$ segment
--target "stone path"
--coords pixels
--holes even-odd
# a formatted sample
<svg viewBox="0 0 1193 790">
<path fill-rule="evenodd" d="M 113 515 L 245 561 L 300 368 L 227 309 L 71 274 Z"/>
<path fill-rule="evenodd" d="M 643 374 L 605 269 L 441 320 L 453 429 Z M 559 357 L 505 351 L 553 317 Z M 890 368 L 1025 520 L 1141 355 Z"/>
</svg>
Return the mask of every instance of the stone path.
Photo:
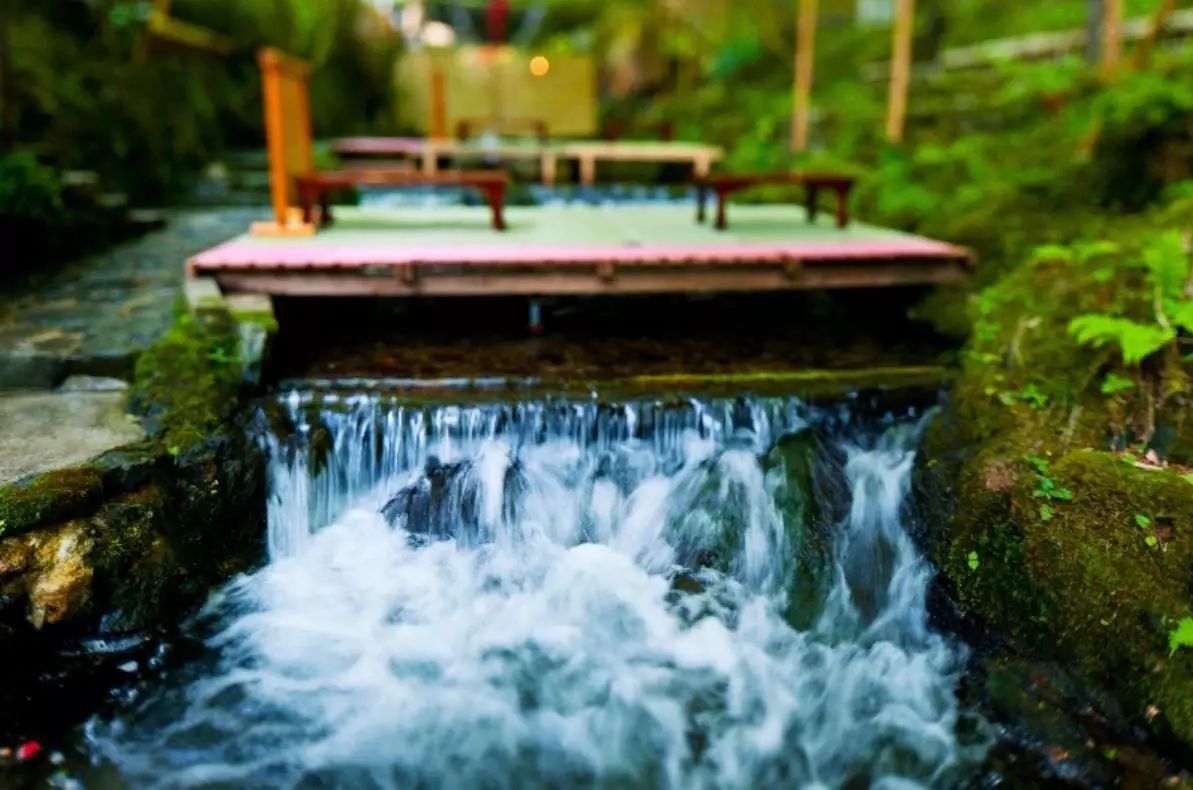
<svg viewBox="0 0 1193 790">
<path fill-rule="evenodd" d="M 260 209 L 185 210 L 169 214 L 164 228 L 96 255 L 83 258 L 0 290 L 0 451 L 0 484 L 54 469 L 73 467 L 109 450 L 140 440 L 145 432 L 127 413 L 127 383 L 137 354 L 155 341 L 170 326 L 182 283 L 184 262 L 189 256 L 243 232 L 252 220 L 260 218 Z"/>
<path fill-rule="evenodd" d="M 108 450 L 138 441 L 144 437 L 144 431 L 127 412 L 127 392 L 124 386 L 95 386 L 83 377 L 73 377 L 61 388 L 52 392 L 22 392 L 0 393 L 0 424 L 5 428 L 0 434 L 0 484 L 54 469 L 70 467 L 84 463 Z M 115 380 L 100 380 L 117 385 L 123 384 Z"/>
<path fill-rule="evenodd" d="M 73 374 L 128 377 L 137 353 L 155 341 L 170 325 L 181 286 L 185 258 L 244 232 L 252 220 L 263 217 L 260 209 L 233 208 L 170 212 L 164 228 L 99 254 L 83 258 L 0 291 L 0 389 L 47 389 Z"/>
</svg>

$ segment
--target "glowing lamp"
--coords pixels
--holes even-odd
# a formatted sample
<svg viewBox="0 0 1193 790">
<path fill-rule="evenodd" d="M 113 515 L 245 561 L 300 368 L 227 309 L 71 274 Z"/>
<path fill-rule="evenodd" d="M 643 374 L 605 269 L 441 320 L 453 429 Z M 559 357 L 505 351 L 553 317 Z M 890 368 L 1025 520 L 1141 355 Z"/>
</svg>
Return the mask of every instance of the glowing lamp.
<svg viewBox="0 0 1193 790">
<path fill-rule="evenodd" d="M 550 62 L 545 56 L 539 55 L 534 57 L 530 60 L 529 67 L 530 73 L 535 77 L 544 77 L 550 72 Z"/>
</svg>

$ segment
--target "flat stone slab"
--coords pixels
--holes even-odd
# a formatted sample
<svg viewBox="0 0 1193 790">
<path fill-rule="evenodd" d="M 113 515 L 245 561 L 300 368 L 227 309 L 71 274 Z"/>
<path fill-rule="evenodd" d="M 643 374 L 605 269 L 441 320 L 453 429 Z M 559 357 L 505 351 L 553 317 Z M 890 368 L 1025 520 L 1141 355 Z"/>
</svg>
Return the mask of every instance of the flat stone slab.
<svg viewBox="0 0 1193 790">
<path fill-rule="evenodd" d="M 123 390 L 91 391 L 80 390 L 70 391 L 61 390 L 52 392 L 22 392 L 0 393 L 0 424 L 5 427 L 0 433 L 0 483 L 10 482 L 27 476 L 80 465 L 109 450 L 144 439 L 144 431 L 127 412 L 128 392 Z"/>
<path fill-rule="evenodd" d="M 33 265 L 24 267 L 35 273 L 23 281 L 0 286 L 0 389 L 51 388 L 73 373 L 128 378 L 135 356 L 157 340 L 171 325 L 182 282 L 183 268 L 187 257 L 235 235 L 263 213 L 259 208 L 170 212 L 164 228 L 90 256 L 42 270 Z"/>
</svg>

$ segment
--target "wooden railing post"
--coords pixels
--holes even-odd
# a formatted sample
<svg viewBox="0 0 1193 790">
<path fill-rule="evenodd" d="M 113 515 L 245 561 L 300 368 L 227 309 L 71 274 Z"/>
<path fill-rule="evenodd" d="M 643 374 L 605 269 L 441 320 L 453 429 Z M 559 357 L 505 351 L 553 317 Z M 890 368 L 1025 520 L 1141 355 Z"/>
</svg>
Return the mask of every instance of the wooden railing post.
<svg viewBox="0 0 1193 790">
<path fill-rule="evenodd" d="M 889 142 L 899 143 L 903 140 L 908 99 L 912 53 L 912 39 L 914 26 L 915 0 L 897 0 L 893 34 L 893 53 L 891 67 L 886 135 Z"/>
<path fill-rule="evenodd" d="M 429 137 L 434 140 L 447 140 L 447 121 L 446 76 L 440 68 L 433 68 L 430 77 L 430 104 Z"/>
<path fill-rule="evenodd" d="M 1132 62 L 1132 68 L 1141 69 L 1147 65 L 1153 50 L 1176 8 L 1176 0 L 1161 0 L 1152 16 L 1147 33 L 1137 46 Z"/>
<path fill-rule="evenodd" d="M 817 0 L 798 0 L 795 63 L 794 104 L 791 139 L 793 152 L 804 152 L 808 145 L 810 106 L 810 96 L 813 80 L 815 39 L 818 13 Z"/>
<path fill-rule="evenodd" d="M 1116 72 L 1122 57 L 1123 17 L 1124 13 L 1123 0 L 1103 0 L 1103 15 L 1101 27 L 1101 62 L 1103 78 L 1111 78 Z"/>
<path fill-rule="evenodd" d="M 271 202 L 278 227 L 284 227 L 287 221 L 289 202 L 289 191 L 284 134 L 285 125 L 279 56 L 273 49 L 262 49 L 259 54 L 258 61 L 262 76 L 263 105 L 270 178 Z"/>
<path fill-rule="evenodd" d="M 313 232 L 313 226 L 293 222 L 292 211 L 295 200 L 295 177 L 312 172 L 314 168 L 312 131 L 308 84 L 309 70 L 305 63 L 288 57 L 274 49 L 264 48 L 258 52 L 258 63 L 261 71 L 264 117 L 269 165 L 271 202 L 274 216 L 274 223 L 254 223 L 253 232 L 260 234 L 305 234 Z"/>
</svg>

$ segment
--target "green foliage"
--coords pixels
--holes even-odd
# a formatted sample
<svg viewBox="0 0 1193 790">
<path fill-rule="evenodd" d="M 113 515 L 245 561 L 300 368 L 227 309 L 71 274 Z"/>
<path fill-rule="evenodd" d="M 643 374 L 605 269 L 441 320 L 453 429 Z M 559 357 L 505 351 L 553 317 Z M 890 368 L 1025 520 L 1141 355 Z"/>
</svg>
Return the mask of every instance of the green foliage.
<svg viewBox="0 0 1193 790">
<path fill-rule="evenodd" d="M 1152 323 L 1144 323 L 1113 313 L 1087 313 L 1074 318 L 1069 324 L 1068 330 L 1080 344 L 1095 347 L 1118 346 L 1125 364 L 1136 365 L 1176 340 L 1178 327 L 1189 331 L 1193 326 L 1193 300 L 1188 297 L 1185 290 L 1190 274 L 1190 261 L 1181 235 L 1175 231 L 1159 235 L 1143 248 L 1138 258 L 1126 260 L 1125 265 L 1138 267 L 1146 271 L 1146 285 L 1153 291 L 1150 308 Z"/>
<path fill-rule="evenodd" d="M 1103 395 L 1112 396 L 1135 388 L 1135 383 L 1131 379 L 1120 376 L 1114 373 L 1110 373 L 1103 380 L 1100 390 Z"/>
<path fill-rule="evenodd" d="M 32 152 L 21 151 L 0 159 L 0 222 L 29 221 L 51 225 L 61 217 L 65 209 L 58 175 L 53 169 L 42 164 Z"/>
<path fill-rule="evenodd" d="M 369 7 L 361 0 L 255 0 L 249 3 L 226 0 L 176 0 L 170 13 L 181 19 L 232 38 L 238 51 L 224 62 L 213 63 L 210 56 L 174 49 L 160 51 L 147 39 L 146 26 L 152 6 L 148 2 L 117 0 L 100 3 L 72 3 L 69 13 L 57 3 L 17 3 L 9 24 L 13 74 L 11 95 L 16 138 L 58 168 L 98 171 L 105 191 L 127 191 L 135 201 L 175 200 L 197 171 L 220 156 L 227 146 L 261 146 L 263 138 L 259 75 L 250 53 L 267 43 L 313 61 L 312 107 L 319 133 L 334 135 L 370 129 L 380 133 L 392 129 L 392 65 L 397 40 L 378 27 L 366 36 Z"/>
<path fill-rule="evenodd" d="M 977 571 L 980 566 L 980 559 L 977 551 L 970 551 L 967 556 L 967 565 L 971 572 Z"/>
<path fill-rule="evenodd" d="M 1032 494 L 1034 498 L 1044 500 L 1039 509 L 1040 518 L 1045 521 L 1051 520 L 1055 514 L 1050 502 L 1057 501 L 1071 501 L 1074 497 L 1073 492 L 1069 489 L 1058 485 L 1051 475 L 1051 464 L 1041 456 L 1033 454 L 1027 454 L 1024 458 L 1032 469 L 1036 477 L 1036 487 Z"/>
<path fill-rule="evenodd" d="M 1101 348 L 1113 344 L 1120 348 L 1124 362 L 1129 365 L 1135 365 L 1163 348 L 1175 339 L 1175 331 L 1161 326 L 1138 323 L 1129 319 L 1097 314 L 1087 314 L 1073 319 L 1069 325 L 1069 331 L 1080 344 Z"/>
<path fill-rule="evenodd" d="M 1176 627 L 1169 633 L 1169 647 L 1171 656 L 1175 656 L 1178 649 L 1183 648 L 1193 648 L 1193 618 L 1187 617 L 1181 619 Z"/>
</svg>

